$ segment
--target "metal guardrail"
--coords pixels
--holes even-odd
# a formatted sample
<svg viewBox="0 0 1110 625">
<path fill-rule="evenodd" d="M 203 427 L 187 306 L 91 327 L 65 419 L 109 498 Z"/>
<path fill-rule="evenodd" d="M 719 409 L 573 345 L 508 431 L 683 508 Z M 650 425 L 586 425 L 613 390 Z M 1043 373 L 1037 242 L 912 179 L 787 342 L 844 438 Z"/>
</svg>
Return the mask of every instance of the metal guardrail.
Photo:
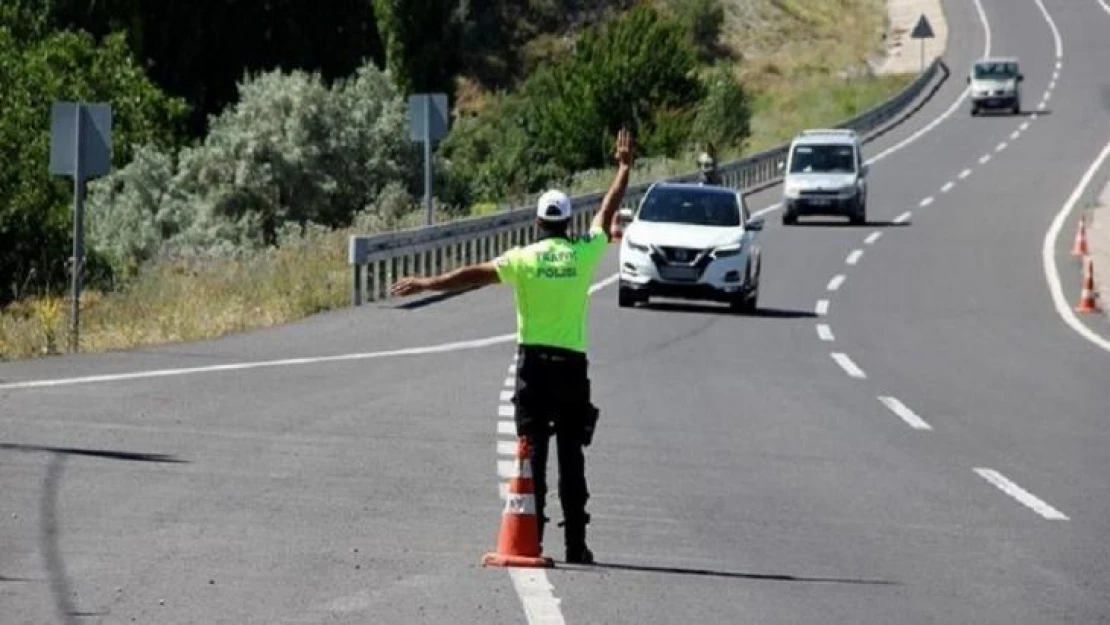
<svg viewBox="0 0 1110 625">
<path fill-rule="evenodd" d="M 351 268 L 351 302 L 355 306 L 389 297 L 390 289 L 399 277 L 416 274 L 433 275 L 477 262 L 489 261 L 514 246 L 534 242 L 534 209 L 529 206 L 494 215 L 462 219 L 448 223 L 372 235 L 353 235 L 349 238 L 348 261 Z M 768 150 L 723 164 L 718 168 L 724 185 L 748 191 L 782 181 L 777 163 L 785 159 L 789 142 Z M 933 79 L 942 63 L 939 56 L 906 88 L 885 102 L 834 127 L 852 129 L 865 136 L 876 131 L 906 108 Z M 586 230 L 605 193 L 600 192 L 572 197 L 573 227 L 579 231 Z M 627 188 L 621 208 L 636 207 L 652 183 L 641 183 Z M 662 179 L 674 182 L 696 181 L 697 173 L 693 173 Z"/>
</svg>

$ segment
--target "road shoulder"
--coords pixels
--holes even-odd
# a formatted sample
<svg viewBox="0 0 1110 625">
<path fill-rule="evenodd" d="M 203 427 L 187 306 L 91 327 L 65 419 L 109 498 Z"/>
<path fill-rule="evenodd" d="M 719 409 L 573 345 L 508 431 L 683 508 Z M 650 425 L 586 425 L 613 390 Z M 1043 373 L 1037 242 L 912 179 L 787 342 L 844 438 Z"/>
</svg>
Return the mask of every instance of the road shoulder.
<svg viewBox="0 0 1110 625">
<path fill-rule="evenodd" d="M 884 36 L 885 44 L 885 57 L 878 62 L 876 69 L 877 74 L 891 74 L 914 73 L 921 71 L 921 43 L 909 37 L 921 16 L 925 15 L 934 33 L 934 38 L 924 40 L 924 60 L 925 64 L 942 55 L 947 48 L 948 27 L 941 0 L 886 0 L 888 20 L 887 30 Z"/>
</svg>

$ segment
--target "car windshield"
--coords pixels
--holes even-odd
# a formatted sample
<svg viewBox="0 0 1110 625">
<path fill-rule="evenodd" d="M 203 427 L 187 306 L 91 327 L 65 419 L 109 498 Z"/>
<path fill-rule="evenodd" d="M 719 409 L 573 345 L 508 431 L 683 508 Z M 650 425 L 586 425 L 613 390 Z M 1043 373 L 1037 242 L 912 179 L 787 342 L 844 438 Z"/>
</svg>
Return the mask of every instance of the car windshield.
<svg viewBox="0 0 1110 625">
<path fill-rule="evenodd" d="M 668 222 L 694 225 L 727 227 L 740 225 L 740 209 L 736 197 L 731 193 L 715 191 L 701 191 L 689 189 L 656 188 L 646 197 L 638 215 L 639 220 L 653 222 Z"/>
<path fill-rule="evenodd" d="M 855 156 L 853 147 L 849 145 L 799 145 L 794 148 L 790 169 L 790 173 L 855 173 Z"/>
<path fill-rule="evenodd" d="M 1018 73 L 1018 67 L 1016 63 L 1012 62 L 981 62 L 974 65 L 974 77 L 977 79 L 1008 79 L 1015 78 Z"/>
</svg>

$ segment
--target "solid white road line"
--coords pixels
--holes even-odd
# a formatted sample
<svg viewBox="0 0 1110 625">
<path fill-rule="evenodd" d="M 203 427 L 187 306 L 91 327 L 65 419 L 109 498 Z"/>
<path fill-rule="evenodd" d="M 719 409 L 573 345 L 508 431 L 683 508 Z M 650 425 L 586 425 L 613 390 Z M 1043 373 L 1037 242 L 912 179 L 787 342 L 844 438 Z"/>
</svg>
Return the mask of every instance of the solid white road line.
<svg viewBox="0 0 1110 625">
<path fill-rule="evenodd" d="M 864 241 L 865 244 L 870 245 L 879 239 L 882 235 L 882 231 L 877 231 L 870 234 Z"/>
<path fill-rule="evenodd" d="M 832 291 L 836 291 L 842 285 L 846 278 L 843 274 L 838 274 L 832 278 L 829 282 L 827 286 L 827 290 Z"/>
<path fill-rule="evenodd" d="M 526 621 L 529 625 L 565 625 L 565 621 L 560 609 L 560 600 L 554 596 L 554 588 L 549 581 L 544 568 L 512 568 L 508 569 L 516 592 L 520 598 L 525 611 Z"/>
<path fill-rule="evenodd" d="M 1069 518 L 1061 512 L 1022 488 L 995 470 L 987 468 L 974 468 L 975 472 L 1004 492 L 1047 519 L 1052 520 L 1069 520 Z"/>
<path fill-rule="evenodd" d="M 856 265 L 863 254 L 863 251 L 859 249 L 855 249 L 850 253 L 846 259 L 846 263 L 849 265 Z"/>
<path fill-rule="evenodd" d="M 965 169 L 958 174 L 958 178 L 962 180 L 967 178 L 971 173 L 971 169 Z"/>
<path fill-rule="evenodd" d="M 822 299 L 817 301 L 815 309 L 815 313 L 819 316 L 823 316 L 827 314 L 829 307 L 829 301 L 826 299 Z"/>
<path fill-rule="evenodd" d="M 861 379 L 866 378 L 866 374 L 850 359 L 847 354 L 836 352 L 831 354 L 831 357 L 852 377 Z"/>
<path fill-rule="evenodd" d="M 1063 48 L 1061 35 L 1051 15 L 1041 0 L 1035 0 L 1050 28 L 1053 35 L 1055 47 L 1055 55 L 1059 63 L 1063 56 Z"/>
<path fill-rule="evenodd" d="M 923 208 L 928 206 L 934 202 L 934 198 L 931 196 L 923 199 L 919 204 L 919 206 Z"/>
<path fill-rule="evenodd" d="M 895 218 L 894 223 L 903 223 L 909 220 L 912 214 L 910 211 L 907 211 Z"/>
<path fill-rule="evenodd" d="M 915 429 L 924 430 L 932 430 L 931 426 L 922 419 L 895 397 L 885 396 L 877 397 L 885 406 L 909 425 Z"/>
<path fill-rule="evenodd" d="M 1109 141 L 1089 167 L 1072 193 L 1054 219 L 1046 233 L 1042 248 L 1042 261 L 1045 277 L 1056 309 L 1060 317 L 1074 330 L 1084 338 L 1104 350 L 1110 352 L 1110 341 L 1097 334 L 1080 321 L 1065 298 L 1062 287 L 1056 262 L 1056 251 L 1057 241 L 1065 221 L 1097 172 L 1110 155 L 1110 143 Z"/>
<path fill-rule="evenodd" d="M 820 340 L 825 341 L 834 341 L 834 336 L 829 325 L 825 324 L 817 324 L 816 329 Z"/>
<path fill-rule="evenodd" d="M 945 183 L 941 188 L 941 192 L 944 193 L 948 193 L 954 186 L 954 182 L 948 181 L 950 182 Z"/>
</svg>

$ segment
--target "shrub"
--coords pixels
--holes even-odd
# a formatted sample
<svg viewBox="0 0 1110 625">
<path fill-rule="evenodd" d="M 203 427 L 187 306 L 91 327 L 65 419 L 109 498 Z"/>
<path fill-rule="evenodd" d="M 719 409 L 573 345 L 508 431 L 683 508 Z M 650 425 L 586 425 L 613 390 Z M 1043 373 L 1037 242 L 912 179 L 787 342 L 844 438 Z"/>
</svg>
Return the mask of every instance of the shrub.
<svg viewBox="0 0 1110 625">
<path fill-rule="evenodd" d="M 316 73 L 273 71 L 246 78 L 240 85 L 240 101 L 212 120 L 211 131 L 201 145 L 184 148 L 175 158 L 148 148 L 120 172 L 95 185 L 89 201 L 90 228 L 96 248 L 107 251 L 117 267 L 130 271 L 160 251 L 191 251 L 225 253 L 277 244 L 280 230 L 287 224 L 317 224 L 330 227 L 347 227 L 358 213 L 373 205 L 379 194 L 391 184 L 406 189 L 415 184 L 419 170 L 413 145 L 409 141 L 404 101 L 387 74 L 367 63 L 353 76 L 328 88 Z"/>
</svg>

